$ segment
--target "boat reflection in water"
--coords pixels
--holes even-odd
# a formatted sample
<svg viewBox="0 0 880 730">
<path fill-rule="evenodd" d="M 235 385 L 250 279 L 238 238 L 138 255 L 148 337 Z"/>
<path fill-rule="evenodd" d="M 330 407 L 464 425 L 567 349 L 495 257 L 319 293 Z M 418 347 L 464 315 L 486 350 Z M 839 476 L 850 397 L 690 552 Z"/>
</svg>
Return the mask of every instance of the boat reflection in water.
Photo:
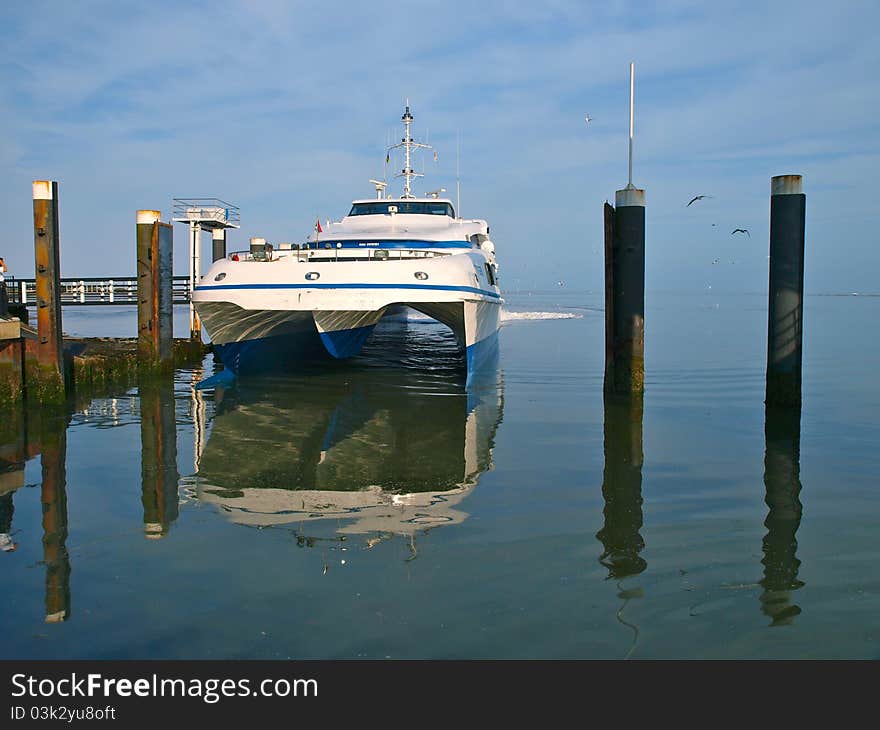
<svg viewBox="0 0 880 730">
<path fill-rule="evenodd" d="M 458 524 L 468 516 L 460 507 L 484 471 L 491 469 L 494 437 L 502 416 L 501 373 L 496 369 L 465 391 L 466 373 L 457 356 L 454 339 L 438 326 L 423 321 L 414 326 L 398 321 L 380 325 L 356 368 L 351 363 L 326 367 L 293 377 L 242 381 L 229 390 L 215 392 L 216 410 L 195 480 L 198 499 L 218 506 L 235 523 L 262 527 L 332 519 L 341 521 L 336 532 L 341 535 L 379 533 L 372 539 L 414 534 L 440 525 Z"/>
</svg>

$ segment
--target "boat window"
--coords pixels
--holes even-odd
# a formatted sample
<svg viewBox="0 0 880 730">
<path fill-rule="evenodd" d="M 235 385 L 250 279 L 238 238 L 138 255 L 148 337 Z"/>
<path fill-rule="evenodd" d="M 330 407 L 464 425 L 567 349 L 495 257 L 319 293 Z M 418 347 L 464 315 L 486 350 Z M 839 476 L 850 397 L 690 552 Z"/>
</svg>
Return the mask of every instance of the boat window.
<svg viewBox="0 0 880 730">
<path fill-rule="evenodd" d="M 348 216 L 367 215 L 389 215 L 389 206 L 396 206 L 398 214 L 417 214 L 440 215 L 454 217 L 454 212 L 450 203 L 438 201 L 374 201 L 376 202 L 354 203 Z"/>
<path fill-rule="evenodd" d="M 495 286 L 496 282 L 493 267 L 489 263 L 485 263 L 485 268 L 487 275 L 488 281 L 491 286 Z"/>
</svg>

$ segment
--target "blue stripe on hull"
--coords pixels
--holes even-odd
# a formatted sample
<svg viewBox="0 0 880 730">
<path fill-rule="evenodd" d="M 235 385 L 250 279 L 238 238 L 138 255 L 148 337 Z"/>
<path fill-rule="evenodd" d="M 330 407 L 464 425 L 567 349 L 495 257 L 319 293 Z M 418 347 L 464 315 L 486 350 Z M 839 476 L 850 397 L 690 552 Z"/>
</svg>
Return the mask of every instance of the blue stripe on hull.
<svg viewBox="0 0 880 730">
<path fill-rule="evenodd" d="M 499 353 L 499 345 L 498 330 L 496 332 L 466 348 L 466 355 L 467 373 L 466 388 L 471 387 L 480 374 L 494 369 L 497 365 Z"/>
<path fill-rule="evenodd" d="M 326 331 L 319 334 L 326 349 L 334 358 L 341 359 L 352 357 L 358 354 L 369 336 L 373 331 L 375 324 L 368 326 L 336 331 Z"/>
<path fill-rule="evenodd" d="M 338 248 L 367 250 L 372 249 L 457 249 L 468 250 L 477 247 L 470 242 L 465 240 L 439 241 L 385 239 L 350 240 L 342 239 L 321 239 L 317 242 L 309 242 L 307 247 L 311 250 L 318 250 L 327 249 L 330 253 Z"/>
<path fill-rule="evenodd" d="M 416 290 L 458 291 L 477 294 L 497 299 L 501 298 L 500 294 L 493 291 L 467 286 L 439 285 L 403 284 L 347 283 L 310 283 L 301 284 L 281 283 L 261 283 L 214 285 L 201 285 L 196 287 L 195 291 L 234 290 L 317 289 L 369 289 L 396 290 L 401 289 Z"/>
</svg>

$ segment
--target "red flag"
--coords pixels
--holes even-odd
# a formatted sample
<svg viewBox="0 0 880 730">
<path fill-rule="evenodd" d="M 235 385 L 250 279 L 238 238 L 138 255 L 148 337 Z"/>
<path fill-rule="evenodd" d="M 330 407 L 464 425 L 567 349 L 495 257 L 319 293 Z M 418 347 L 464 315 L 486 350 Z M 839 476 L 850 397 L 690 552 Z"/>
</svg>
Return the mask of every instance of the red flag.
<svg viewBox="0 0 880 730">
<path fill-rule="evenodd" d="M 319 219 L 317 219 L 316 222 L 315 228 L 316 232 L 320 233 L 323 232 Z"/>
</svg>

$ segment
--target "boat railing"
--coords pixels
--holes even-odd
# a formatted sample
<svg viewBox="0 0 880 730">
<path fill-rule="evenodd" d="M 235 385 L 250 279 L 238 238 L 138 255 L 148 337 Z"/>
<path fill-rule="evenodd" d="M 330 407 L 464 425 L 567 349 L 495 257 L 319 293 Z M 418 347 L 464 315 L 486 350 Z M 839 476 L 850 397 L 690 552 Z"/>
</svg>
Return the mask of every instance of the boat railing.
<svg viewBox="0 0 880 730">
<path fill-rule="evenodd" d="M 274 262 L 288 258 L 295 258 L 298 262 L 361 261 L 380 261 L 414 259 L 418 259 L 449 256 L 451 252 L 430 250 L 401 248 L 395 249 L 360 249 L 356 250 L 333 248 L 324 249 L 318 248 L 307 248 L 308 244 L 304 244 L 299 248 L 292 244 L 288 249 L 282 244 L 280 248 L 266 251 L 256 255 L 250 250 L 235 251 L 228 253 L 226 258 L 231 261 Z"/>
</svg>

